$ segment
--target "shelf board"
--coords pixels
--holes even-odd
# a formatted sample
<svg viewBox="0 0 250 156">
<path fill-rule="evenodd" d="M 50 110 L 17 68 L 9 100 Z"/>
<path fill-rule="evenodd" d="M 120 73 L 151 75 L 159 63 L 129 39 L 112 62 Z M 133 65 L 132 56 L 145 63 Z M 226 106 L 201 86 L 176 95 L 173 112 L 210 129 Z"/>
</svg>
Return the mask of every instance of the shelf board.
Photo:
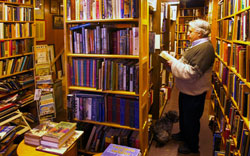
<svg viewBox="0 0 250 156">
<path fill-rule="evenodd" d="M 33 52 L 29 52 L 31 53 L 20 54 L 6 57 L 0 57 L 0 60 L 5 59 L 13 58 L 18 57 L 29 55 L 31 55 L 35 53 Z"/>
<path fill-rule="evenodd" d="M 100 125 L 106 125 L 104 126 L 119 128 L 132 130 L 137 131 L 139 131 L 139 129 L 127 126 L 120 125 L 115 123 L 103 122 L 94 121 L 90 120 L 76 120 L 74 121 L 88 123 Z"/>
<path fill-rule="evenodd" d="M 0 20 L 1 23 L 34 23 L 34 21 L 10 21 Z"/>
<path fill-rule="evenodd" d="M 179 18 L 193 18 L 200 17 L 202 16 L 179 16 Z"/>
<path fill-rule="evenodd" d="M 33 83 L 25 86 L 24 86 L 21 88 L 17 90 L 12 91 L 7 93 L 2 93 L 0 96 L 0 98 L 7 96 L 11 94 L 13 94 L 20 91 L 31 87 L 35 85 Z"/>
<path fill-rule="evenodd" d="M 127 95 L 136 96 L 140 96 L 134 92 L 124 91 L 120 91 L 104 90 L 98 89 L 90 87 L 73 86 L 69 86 L 69 89 L 72 90 L 88 91 L 94 92 L 105 93 L 116 94 Z"/>
<path fill-rule="evenodd" d="M 66 21 L 66 23 L 96 23 L 101 22 L 99 23 L 106 22 L 137 22 L 139 21 L 138 18 L 123 18 L 121 19 L 99 19 L 83 20 L 74 20 Z"/>
<path fill-rule="evenodd" d="M 177 39 L 180 41 L 186 41 L 190 39 L 188 39 Z"/>
<path fill-rule="evenodd" d="M 21 135 L 29 130 L 30 130 L 30 128 L 26 126 L 18 125 L 23 127 L 24 128 L 16 132 L 17 135 Z"/>
<path fill-rule="evenodd" d="M 19 38 L 9 38 L 5 39 L 7 38 L 3 39 L 0 39 L 0 41 L 4 41 L 13 40 L 18 40 L 27 39 L 31 39 L 35 37 L 21 37 Z"/>
<path fill-rule="evenodd" d="M 120 55 L 104 54 L 67 54 L 68 57 L 78 57 L 93 58 L 114 58 L 129 59 L 139 59 L 139 56 L 131 55 Z"/>
<path fill-rule="evenodd" d="M 239 44 L 250 45 L 250 42 L 248 41 L 244 41 L 234 40 L 231 42 Z"/>
<path fill-rule="evenodd" d="M 21 73 L 29 72 L 34 70 L 34 68 L 31 69 L 22 71 L 23 72 L 18 72 L 8 75 L 0 76 L 0 79 L 10 77 L 16 75 L 23 74 Z"/>
<path fill-rule="evenodd" d="M 4 115 L 4 116 L 0 118 L 0 120 L 9 116 L 11 117 L 7 119 L 2 122 L 0 122 L 0 126 L 4 125 L 22 116 L 22 113 L 17 113 L 17 111 L 15 111 L 7 115 Z M 16 113 L 16 115 L 12 116 L 11 115 L 13 114 Z"/>
<path fill-rule="evenodd" d="M 82 149 L 78 149 L 78 152 L 90 155 L 96 155 L 100 154 L 101 155 L 100 153 L 88 151 Z"/>
</svg>

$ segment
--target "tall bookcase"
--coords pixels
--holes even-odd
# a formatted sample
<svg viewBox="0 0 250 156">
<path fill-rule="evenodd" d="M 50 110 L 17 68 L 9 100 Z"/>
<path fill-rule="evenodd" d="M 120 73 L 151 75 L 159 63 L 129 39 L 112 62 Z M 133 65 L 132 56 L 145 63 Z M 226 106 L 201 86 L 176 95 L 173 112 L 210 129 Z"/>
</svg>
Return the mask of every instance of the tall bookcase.
<svg viewBox="0 0 250 156">
<path fill-rule="evenodd" d="M 214 151 L 223 153 L 245 155 L 250 155 L 249 146 L 250 137 L 249 133 L 250 109 L 249 103 L 250 95 L 249 97 L 250 85 L 249 86 L 250 78 L 249 66 L 250 64 L 250 50 L 249 43 L 250 39 L 249 30 L 250 6 L 249 2 L 232 0 L 218 2 L 218 0 L 213 0 L 213 10 L 217 11 L 213 13 L 212 26 L 216 32 L 215 34 L 212 33 L 212 40 L 216 49 L 216 60 L 214 65 L 213 82 L 212 107 L 215 113 L 215 117 L 218 127 L 216 130 L 215 140 L 219 140 L 217 144 L 225 145 L 216 147 Z"/>
<path fill-rule="evenodd" d="M 165 4 L 158 0 L 157 3 L 156 7 L 156 11 L 150 10 L 150 15 L 153 18 L 149 21 L 152 22 L 152 29 L 149 34 L 152 34 L 152 38 L 149 39 L 151 43 L 151 44 L 155 44 L 156 41 L 161 46 L 157 47 L 154 47 L 154 45 L 150 48 L 149 52 L 150 56 L 150 93 L 151 93 L 150 100 L 150 113 L 152 114 L 152 118 L 155 120 L 159 119 L 161 116 L 167 103 L 167 92 L 171 89 L 163 87 L 162 89 L 163 85 L 166 86 L 168 85 L 168 74 L 159 58 L 159 54 L 160 54 L 162 50 L 168 50 L 169 45 L 169 21 L 170 23 L 169 17 L 165 17 L 165 15 L 169 15 L 169 5 L 165 5 Z M 155 35 L 159 35 L 159 40 L 155 40 Z"/>
<path fill-rule="evenodd" d="M 0 73 L 1 93 L 0 97 L 1 103 L 1 121 L 1 126 L 5 123 L 12 122 L 17 118 L 21 117 L 27 125 L 29 130 L 30 127 L 19 110 L 25 110 L 33 107 L 35 111 L 35 106 L 29 104 L 34 103 L 34 95 L 33 97 L 34 89 L 34 69 L 33 65 L 34 55 L 33 47 L 35 44 L 35 36 L 34 5 L 33 1 L 27 0 L 28 1 L 22 0 L 9 0 L 7 1 L 0 1 L 0 65 Z M 8 110 L 3 109 L 7 104 L 12 102 L 15 106 Z M 4 119 L 8 118 L 8 122 L 4 121 L 3 115 L 8 115 Z M 13 112 L 16 108 L 17 112 Z M 27 104 L 29 107 L 27 108 Z M 8 113 L 6 114 L 6 110 Z"/>
<path fill-rule="evenodd" d="M 79 120 L 76 116 L 73 116 L 73 120 L 80 122 L 89 123 L 96 125 L 103 125 L 109 127 L 113 127 L 121 129 L 126 129 L 138 132 L 139 142 L 139 147 L 141 150 L 142 155 L 146 155 L 148 144 L 148 117 L 149 75 L 149 58 L 148 53 L 149 49 L 148 44 L 149 46 L 149 24 L 148 19 L 149 13 L 149 9 L 147 0 L 116 1 L 117 2 L 124 2 L 122 3 L 116 3 L 110 0 L 104 1 L 96 1 L 93 3 L 84 0 L 82 1 L 64 0 L 64 31 L 65 49 L 66 88 L 66 96 L 77 91 L 91 95 L 100 96 L 104 97 L 105 106 L 101 108 L 103 118 L 97 120 L 83 118 Z M 126 100 L 131 99 L 137 99 L 133 106 L 132 103 L 130 112 L 133 112 L 132 108 L 138 104 L 138 107 L 134 108 L 136 113 L 134 115 L 139 123 L 137 126 L 129 126 L 109 120 L 109 113 L 114 113 L 109 108 L 110 101 L 107 100 L 116 97 Z M 117 70 L 110 68 L 111 64 L 119 66 L 127 66 L 131 67 L 135 80 L 132 80 L 131 86 L 127 84 L 130 88 L 125 89 L 124 87 L 122 90 L 117 81 L 122 74 L 121 69 Z M 94 77 L 89 78 L 85 69 L 89 65 L 86 63 L 81 64 L 81 60 L 84 62 L 87 61 L 91 62 L 95 60 L 103 62 L 101 63 L 103 68 L 98 68 L 103 71 L 101 73 L 97 72 L 100 77 Z M 101 29 L 104 39 L 97 36 L 97 40 L 93 43 L 88 43 L 87 37 L 83 39 L 85 46 L 82 47 L 77 40 L 77 34 L 73 32 L 77 27 L 81 27 L 78 33 L 84 36 L 88 33 L 90 38 L 93 37 L 89 31 L 96 31 L 95 35 L 101 35 L 99 29 Z M 134 39 L 130 40 L 128 37 L 126 41 L 134 41 L 131 43 L 126 45 L 133 45 L 133 48 L 138 48 L 138 53 L 126 53 L 126 51 L 122 50 L 122 40 L 118 40 L 118 38 L 122 39 L 124 30 L 126 35 L 128 31 L 135 35 L 129 35 Z M 105 74 L 115 74 L 117 77 L 113 79 Z M 112 106 L 114 107 L 118 106 L 119 102 L 112 102 Z M 70 107 L 68 102 L 68 114 L 70 114 Z M 101 50 L 98 42 L 101 40 Z M 89 85 L 84 82 L 92 81 Z M 121 49 L 119 52 L 114 47 Z M 76 62 L 82 65 L 76 66 Z M 74 46 L 73 40 L 77 42 Z M 86 47 L 87 43 L 91 47 Z M 78 69 L 82 67 L 83 71 Z M 85 31 L 85 35 L 81 34 Z M 129 114 L 125 114 L 125 116 L 129 116 Z M 81 28 L 85 29 L 83 32 Z M 124 75 L 123 80 L 126 78 Z M 86 3 L 86 9 L 84 7 Z M 96 81 L 96 78 L 100 79 Z"/>
<path fill-rule="evenodd" d="M 176 34 L 175 32 L 176 38 L 176 57 L 178 58 L 182 57 L 181 56 L 189 45 L 190 43 L 187 35 L 188 29 L 188 25 L 189 21 L 191 21 L 198 18 L 202 18 L 203 15 L 204 17 L 204 9 L 203 7 L 187 8 L 181 8 L 179 5 L 178 10 L 178 12 L 176 30 Z"/>
</svg>

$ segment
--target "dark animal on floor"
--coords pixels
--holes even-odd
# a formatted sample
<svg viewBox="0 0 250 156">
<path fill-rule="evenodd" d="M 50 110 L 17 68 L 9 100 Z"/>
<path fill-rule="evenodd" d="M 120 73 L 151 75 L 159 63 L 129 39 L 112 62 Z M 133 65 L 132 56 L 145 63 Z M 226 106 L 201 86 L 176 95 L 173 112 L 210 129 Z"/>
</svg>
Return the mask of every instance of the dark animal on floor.
<svg viewBox="0 0 250 156">
<path fill-rule="evenodd" d="M 173 126 L 174 123 L 178 122 L 179 118 L 179 117 L 176 111 L 168 111 L 168 112 L 164 114 L 161 118 L 156 121 L 153 127 L 153 131 L 154 139 L 157 142 L 156 147 L 161 147 L 165 145 L 171 138 L 171 137 Z"/>
</svg>

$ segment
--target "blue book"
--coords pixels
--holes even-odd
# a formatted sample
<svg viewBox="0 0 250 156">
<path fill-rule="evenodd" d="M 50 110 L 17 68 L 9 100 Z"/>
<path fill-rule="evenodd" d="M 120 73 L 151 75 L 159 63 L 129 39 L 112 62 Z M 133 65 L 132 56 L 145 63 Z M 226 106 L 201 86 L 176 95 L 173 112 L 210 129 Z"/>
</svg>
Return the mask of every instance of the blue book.
<svg viewBox="0 0 250 156">
<path fill-rule="evenodd" d="M 133 156 L 137 156 L 141 155 L 140 150 L 141 149 L 138 149 L 130 147 L 119 145 L 114 144 L 110 144 L 105 150 L 102 154 L 101 156 L 122 156 L 126 155 Z"/>
<path fill-rule="evenodd" d="M 15 126 L 0 126 L 0 140 L 4 139 L 4 138 L 10 134 L 15 128 Z"/>
<path fill-rule="evenodd" d="M 72 27 L 69 29 L 72 30 L 81 29 L 85 27 L 93 25 L 90 23 L 85 23 L 87 24 L 83 24 Z"/>
<path fill-rule="evenodd" d="M 120 123 L 121 125 L 125 125 L 125 99 L 124 98 L 120 98 Z"/>
<path fill-rule="evenodd" d="M 92 100 L 91 113 L 91 120 L 96 121 L 97 121 L 97 111 L 96 113 L 97 107 L 97 98 L 93 97 Z"/>
<path fill-rule="evenodd" d="M 21 67 L 20 72 L 23 71 L 24 66 L 27 58 L 27 56 L 24 56 L 24 59 L 23 59 Z"/>
<path fill-rule="evenodd" d="M 90 82 L 89 87 L 93 87 L 93 60 L 90 60 L 90 62 L 89 69 L 90 67 L 89 71 L 90 69 L 89 80 L 89 84 Z"/>
<path fill-rule="evenodd" d="M 134 109 L 135 113 L 135 121 L 134 122 L 135 128 L 139 128 L 139 102 L 140 101 L 136 100 L 134 102 L 135 111 Z"/>
</svg>

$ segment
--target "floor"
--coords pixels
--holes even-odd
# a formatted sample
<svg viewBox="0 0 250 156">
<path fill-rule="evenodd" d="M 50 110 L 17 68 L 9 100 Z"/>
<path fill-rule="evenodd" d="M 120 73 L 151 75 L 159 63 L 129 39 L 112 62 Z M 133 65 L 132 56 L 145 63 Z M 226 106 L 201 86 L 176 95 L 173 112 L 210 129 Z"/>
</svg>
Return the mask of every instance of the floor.
<svg viewBox="0 0 250 156">
<path fill-rule="evenodd" d="M 161 147 L 155 147 L 156 143 L 154 140 L 152 143 L 149 150 L 149 156 L 156 156 L 154 155 L 161 156 L 211 156 L 213 155 L 212 150 L 213 140 L 212 133 L 209 128 L 208 125 L 209 113 L 211 109 L 210 106 L 210 101 L 211 100 L 207 99 L 205 105 L 205 107 L 203 115 L 200 121 L 201 125 L 200 134 L 200 153 L 198 154 L 178 154 L 177 150 L 180 143 L 181 142 L 173 141 L 175 140 L 170 140 L 165 146 Z M 171 93 L 171 98 L 165 108 L 165 112 L 170 110 L 174 110 L 178 111 L 178 91 L 174 86 L 173 89 Z M 173 133 L 177 133 L 179 130 L 178 123 L 176 123 L 175 125 L 174 123 Z"/>
</svg>

